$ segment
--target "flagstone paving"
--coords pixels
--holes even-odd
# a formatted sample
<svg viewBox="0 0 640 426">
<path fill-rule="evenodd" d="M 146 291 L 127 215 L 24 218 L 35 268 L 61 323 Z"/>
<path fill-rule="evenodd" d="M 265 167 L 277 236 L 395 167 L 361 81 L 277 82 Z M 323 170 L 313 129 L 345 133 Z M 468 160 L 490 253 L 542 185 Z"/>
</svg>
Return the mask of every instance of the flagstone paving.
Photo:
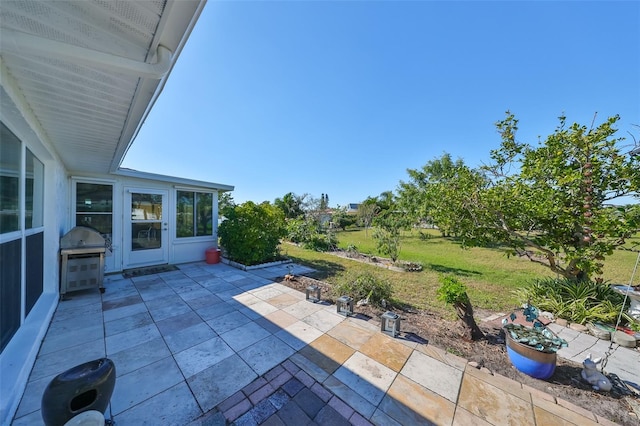
<svg viewBox="0 0 640 426">
<path fill-rule="evenodd" d="M 333 304 L 308 302 L 302 293 L 272 281 L 290 272 L 286 265 L 246 272 L 223 264 L 209 265 L 202 262 L 182 265 L 176 271 L 126 279 L 119 275 L 106 276 L 104 294 L 91 290 L 70 294 L 71 300 L 60 303 L 31 374 L 13 425 L 43 425 L 40 412 L 41 395 L 51 379 L 68 368 L 99 357 L 110 357 L 116 365 L 116 385 L 106 416 L 121 426 L 150 424 L 203 426 L 208 425 L 402 425 L 425 424 L 445 425 L 612 424 L 584 409 L 504 377 L 491 375 L 469 366 L 465 360 L 417 339 L 393 338 L 381 332 L 377 321 L 338 315 Z M 300 275 L 311 271 L 295 264 L 293 274 Z"/>
</svg>

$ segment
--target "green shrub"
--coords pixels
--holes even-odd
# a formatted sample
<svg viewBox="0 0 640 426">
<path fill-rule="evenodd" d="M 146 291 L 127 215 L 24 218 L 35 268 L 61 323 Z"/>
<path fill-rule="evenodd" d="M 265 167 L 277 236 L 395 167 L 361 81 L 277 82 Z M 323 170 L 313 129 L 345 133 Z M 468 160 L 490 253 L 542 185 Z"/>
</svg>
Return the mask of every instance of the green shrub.
<svg viewBox="0 0 640 426">
<path fill-rule="evenodd" d="M 525 287 L 515 291 L 516 295 L 524 302 L 528 302 L 542 310 L 552 312 L 556 317 L 565 319 L 571 322 L 583 324 L 596 321 L 614 324 L 621 310 L 626 312 L 626 307 L 622 306 L 624 298 L 621 294 L 617 293 L 607 284 L 603 283 L 566 279 L 542 278 L 534 281 Z"/>
<path fill-rule="evenodd" d="M 466 286 L 453 275 L 444 275 L 439 277 L 441 285 L 437 291 L 437 295 L 438 299 L 453 306 L 459 319 L 464 323 L 466 332 L 466 337 L 474 341 L 484 338 L 484 334 L 477 324 L 474 317 L 472 305 L 466 291 Z"/>
<path fill-rule="evenodd" d="M 399 256 L 401 247 L 401 229 L 407 229 L 409 226 L 405 215 L 387 212 L 377 216 L 374 220 L 374 227 L 373 237 L 377 244 L 377 249 L 382 255 L 389 256 L 395 264 Z"/>
<path fill-rule="evenodd" d="M 345 231 L 347 227 L 354 225 L 356 221 L 355 215 L 350 214 L 346 213 L 345 208 L 334 211 L 334 212 L 331 220 L 335 226 Z"/>
<path fill-rule="evenodd" d="M 439 278 L 441 285 L 437 291 L 437 299 L 451 305 L 470 303 L 466 290 L 466 286 L 454 276 L 448 275 L 444 275 Z"/>
<path fill-rule="evenodd" d="M 305 249 L 307 249 L 321 252 L 333 250 L 336 248 L 337 240 L 331 236 L 333 234 L 323 233 L 314 233 L 309 235 L 307 239 L 302 244 Z"/>
<path fill-rule="evenodd" d="M 221 223 L 218 233 L 226 257 L 234 261 L 247 265 L 253 265 L 276 260 L 278 259 L 278 246 L 281 238 L 286 236 L 284 216 L 281 210 L 274 207 L 267 203 L 258 205 L 250 201 L 225 210 L 226 220 Z"/>
<path fill-rule="evenodd" d="M 358 274 L 347 274 L 341 277 L 336 284 L 332 285 L 332 292 L 335 298 L 345 295 L 352 297 L 356 301 L 364 299 L 368 299 L 370 304 L 380 305 L 383 299 L 390 302 L 393 292 L 391 284 L 388 280 L 379 277 L 369 272 L 362 272 Z"/>
<path fill-rule="evenodd" d="M 290 241 L 296 243 L 302 243 L 306 238 L 306 236 L 314 230 L 314 226 L 311 222 L 307 221 L 303 218 L 297 219 L 291 219 L 287 220 L 286 225 L 286 232 L 287 230 L 286 238 Z"/>
<path fill-rule="evenodd" d="M 419 231 L 419 238 L 421 241 L 425 241 L 431 239 L 432 237 L 432 235 L 424 232 L 423 231 Z"/>
<path fill-rule="evenodd" d="M 379 227 L 375 227 L 373 231 L 373 238 L 376 240 L 378 252 L 385 256 L 389 256 L 394 264 L 397 260 L 400 252 L 400 233 L 399 229 L 387 229 Z"/>
<path fill-rule="evenodd" d="M 287 239 L 295 243 L 301 244 L 303 248 L 321 252 L 333 250 L 337 247 L 337 239 L 335 233 L 329 230 L 324 229 L 314 220 L 310 218 L 300 218 L 287 221 Z"/>
</svg>

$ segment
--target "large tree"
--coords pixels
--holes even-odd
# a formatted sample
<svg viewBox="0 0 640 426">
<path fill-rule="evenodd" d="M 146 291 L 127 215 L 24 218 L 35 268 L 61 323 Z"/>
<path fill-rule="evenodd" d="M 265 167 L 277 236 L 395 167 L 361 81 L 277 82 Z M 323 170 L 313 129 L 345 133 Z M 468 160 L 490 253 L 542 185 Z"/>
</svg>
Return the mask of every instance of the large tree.
<svg viewBox="0 0 640 426">
<path fill-rule="evenodd" d="M 368 230 L 372 223 L 375 216 L 379 213 L 380 209 L 376 202 L 376 199 L 370 197 L 366 199 L 366 200 L 359 204 L 357 213 L 358 219 L 361 222 L 365 229 L 365 235 L 368 236 Z"/>
<path fill-rule="evenodd" d="M 218 212 L 219 216 L 223 216 L 225 210 L 229 208 L 234 208 L 236 204 L 230 192 L 219 192 L 218 199 Z"/>
<path fill-rule="evenodd" d="M 453 225 L 458 219 L 457 209 L 441 208 L 451 201 L 451 197 L 447 199 L 441 199 L 435 194 L 450 187 L 459 186 L 464 180 L 462 174 L 466 174 L 466 179 L 471 179 L 471 184 L 480 184 L 482 176 L 464 167 L 464 163 L 460 158 L 454 162 L 449 153 L 444 153 L 441 158 L 435 159 L 428 162 L 420 169 L 411 169 L 407 171 L 410 178 L 409 182 L 401 181 L 398 190 L 398 204 L 401 210 L 417 223 L 426 223 L 433 224 L 437 222 L 438 227 L 443 236 L 451 236 Z M 462 194 L 456 194 L 451 191 L 451 196 Z"/>
<path fill-rule="evenodd" d="M 526 257 L 567 278 L 587 279 L 602 272 L 603 260 L 640 228 L 639 209 L 635 206 L 613 206 L 616 200 L 624 196 L 637 194 L 640 187 L 640 157 L 632 157 L 621 151 L 621 138 L 615 138 L 617 117 L 611 117 L 597 127 L 574 124 L 567 126 L 565 117 L 560 117 L 560 123 L 554 133 L 535 146 L 516 140 L 518 120 L 508 112 L 506 118 L 496 124 L 502 139 L 501 147 L 491 152 L 491 163 L 475 171 L 461 162 L 453 164 L 445 174 L 421 186 L 415 182 L 401 183 L 401 194 L 418 194 L 428 214 L 438 226 L 444 225 L 466 245 L 498 245 L 505 248 L 508 253 Z"/>
<path fill-rule="evenodd" d="M 304 215 L 303 205 L 306 195 L 299 196 L 291 192 L 289 192 L 281 198 L 276 198 L 274 201 L 274 206 L 280 209 L 284 214 L 286 219 L 294 219 Z"/>
</svg>

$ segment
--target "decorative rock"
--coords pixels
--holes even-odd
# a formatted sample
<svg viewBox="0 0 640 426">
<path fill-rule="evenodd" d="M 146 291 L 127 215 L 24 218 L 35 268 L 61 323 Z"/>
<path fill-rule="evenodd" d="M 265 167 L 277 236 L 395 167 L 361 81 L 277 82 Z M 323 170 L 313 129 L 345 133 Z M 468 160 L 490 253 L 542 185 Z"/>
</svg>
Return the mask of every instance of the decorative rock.
<svg viewBox="0 0 640 426">
<path fill-rule="evenodd" d="M 489 369 L 485 367 L 481 367 L 480 370 L 481 371 L 487 374 L 492 375 L 494 374 L 489 370 Z"/>
<path fill-rule="evenodd" d="M 548 353 L 555 353 L 561 348 L 567 346 L 567 342 L 563 339 L 559 338 L 551 331 L 541 325 L 532 327 L 528 327 L 518 324 L 511 323 L 504 326 L 506 336 L 510 338 L 515 342 L 531 347 L 538 351 Z"/>
<path fill-rule="evenodd" d="M 587 332 L 589 331 L 587 327 L 581 324 L 575 323 L 571 323 L 569 326 L 569 328 L 579 332 Z"/>
<path fill-rule="evenodd" d="M 553 321 L 555 318 L 553 314 L 553 313 L 547 311 L 544 311 L 540 312 L 539 316 L 548 319 L 549 321 Z"/>
<path fill-rule="evenodd" d="M 568 323 L 567 320 L 561 318 L 557 318 L 555 321 L 555 323 L 561 326 L 566 327 Z"/>
<path fill-rule="evenodd" d="M 477 369 L 479 368 L 479 364 L 477 362 L 473 361 L 472 361 L 468 363 L 471 367 L 473 367 Z"/>
<path fill-rule="evenodd" d="M 617 332 L 612 333 L 611 338 L 612 341 L 624 347 L 635 348 L 636 344 L 636 339 L 632 336 L 626 334 L 626 333 L 619 331 L 615 331 Z"/>
<path fill-rule="evenodd" d="M 587 323 L 587 327 L 590 333 L 591 334 L 595 337 L 599 339 L 606 340 L 610 340 L 611 338 L 611 332 L 600 327 L 592 323 Z"/>
</svg>

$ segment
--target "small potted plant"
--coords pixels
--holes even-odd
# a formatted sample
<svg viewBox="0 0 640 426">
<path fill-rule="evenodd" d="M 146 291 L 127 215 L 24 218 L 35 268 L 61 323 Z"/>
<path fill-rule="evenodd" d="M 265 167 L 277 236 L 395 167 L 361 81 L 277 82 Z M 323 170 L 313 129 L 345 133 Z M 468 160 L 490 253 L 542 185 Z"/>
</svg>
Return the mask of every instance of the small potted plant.
<svg viewBox="0 0 640 426">
<path fill-rule="evenodd" d="M 526 320 L 534 324 L 530 327 L 512 322 L 518 317 L 514 312 L 510 316 L 511 323 L 505 317 L 503 324 L 505 331 L 507 353 L 513 365 L 520 371 L 533 377 L 546 380 L 553 375 L 556 365 L 556 354 L 559 349 L 567 346 L 567 342 L 556 335 L 542 324 L 538 319 L 539 312 L 537 308 L 527 303 L 522 312 Z"/>
</svg>

